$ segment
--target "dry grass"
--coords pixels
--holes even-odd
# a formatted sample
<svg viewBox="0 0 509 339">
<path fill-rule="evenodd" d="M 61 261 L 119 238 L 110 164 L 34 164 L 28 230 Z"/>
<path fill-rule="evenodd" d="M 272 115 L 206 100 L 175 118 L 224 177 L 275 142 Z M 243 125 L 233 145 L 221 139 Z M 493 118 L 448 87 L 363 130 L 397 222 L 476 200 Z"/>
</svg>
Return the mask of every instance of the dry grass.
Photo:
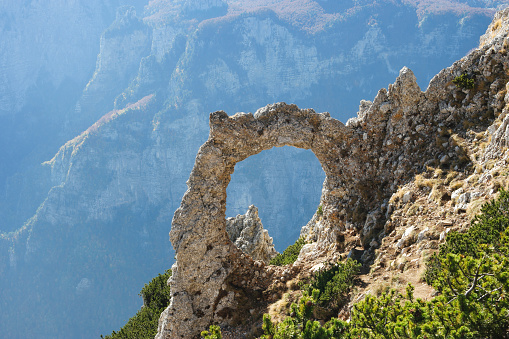
<svg viewBox="0 0 509 339">
<path fill-rule="evenodd" d="M 431 189 L 437 184 L 438 180 L 434 179 L 429 179 L 424 176 L 425 175 L 419 174 L 415 176 L 415 181 L 414 179 L 415 184 L 418 189 L 422 189 L 426 187 L 427 188 Z"/>
<path fill-rule="evenodd" d="M 461 167 L 467 165 L 471 160 L 469 156 L 465 155 L 459 155 L 457 161 L 452 165 L 457 165 Z"/>
<path fill-rule="evenodd" d="M 378 297 L 382 295 L 384 293 L 388 293 L 392 286 L 388 283 L 387 282 L 383 282 L 379 284 L 374 284 L 374 286 L 372 288 L 373 294 Z"/>
<path fill-rule="evenodd" d="M 403 196 L 409 190 L 399 188 L 391 197 L 389 201 L 390 204 L 394 204 L 400 201 Z"/>
<path fill-rule="evenodd" d="M 464 185 L 464 181 L 460 180 L 452 182 L 449 186 L 450 188 L 453 192 L 460 188 L 462 188 Z"/>
<path fill-rule="evenodd" d="M 482 132 L 478 132 L 474 134 L 474 138 L 477 142 L 478 141 L 483 139 L 485 135 L 485 131 L 480 131 Z"/>
<path fill-rule="evenodd" d="M 434 170 L 433 177 L 436 178 L 441 178 L 443 176 L 445 172 L 441 168 L 437 168 Z"/>
<path fill-rule="evenodd" d="M 507 89 L 505 87 L 499 91 L 496 96 L 503 99 L 507 93 Z M 504 45 L 506 43 L 505 39 L 504 41 Z"/>
<path fill-rule="evenodd" d="M 432 190 L 429 196 L 429 199 L 434 202 L 440 205 L 440 204 L 445 203 L 445 202 L 450 200 L 450 195 L 448 191 L 441 185 L 435 185 Z"/>
<path fill-rule="evenodd" d="M 302 295 L 301 291 L 292 291 L 294 292 L 284 293 L 280 300 L 270 305 L 268 309 L 268 312 L 274 322 L 280 322 L 284 320 L 288 313 L 288 311 L 292 302 L 296 302 Z"/>
<path fill-rule="evenodd" d="M 466 153 L 467 148 L 468 150 L 468 145 L 466 140 L 458 135 L 459 134 L 454 134 L 452 135 L 451 135 L 450 139 L 453 146 L 457 146 L 460 148 L 461 152 L 465 152 Z"/>
<path fill-rule="evenodd" d="M 480 149 L 483 150 L 489 145 L 489 141 L 484 141 L 480 143 L 479 146 Z"/>
<path fill-rule="evenodd" d="M 417 202 L 410 206 L 406 212 L 406 216 L 413 216 L 417 214 L 418 213 L 421 206 L 421 205 Z"/>
<path fill-rule="evenodd" d="M 286 284 L 288 290 L 292 290 L 294 291 L 299 290 L 300 286 L 299 285 L 299 280 L 295 279 L 291 279 L 293 280 L 289 280 Z"/>
<path fill-rule="evenodd" d="M 459 173 L 455 171 L 450 171 L 447 175 L 445 180 L 445 184 L 448 185 L 459 175 Z"/>
<path fill-rule="evenodd" d="M 493 169 L 496 163 L 496 161 L 494 160 L 490 160 L 486 162 L 483 167 L 484 170 L 489 170 Z"/>
<path fill-rule="evenodd" d="M 479 199 L 471 202 L 469 204 L 466 212 L 469 220 L 473 219 L 474 217 L 480 213 L 481 207 L 487 202 L 483 199 Z"/>
<path fill-rule="evenodd" d="M 506 190 L 509 189 L 509 178 L 506 176 L 500 176 L 493 180 L 492 184 L 492 188 L 496 191 L 500 190 L 502 188 Z"/>
<path fill-rule="evenodd" d="M 502 25 L 502 23 L 501 19 L 498 19 L 493 25 L 491 29 L 492 32 L 494 32 L 499 29 Z"/>
</svg>

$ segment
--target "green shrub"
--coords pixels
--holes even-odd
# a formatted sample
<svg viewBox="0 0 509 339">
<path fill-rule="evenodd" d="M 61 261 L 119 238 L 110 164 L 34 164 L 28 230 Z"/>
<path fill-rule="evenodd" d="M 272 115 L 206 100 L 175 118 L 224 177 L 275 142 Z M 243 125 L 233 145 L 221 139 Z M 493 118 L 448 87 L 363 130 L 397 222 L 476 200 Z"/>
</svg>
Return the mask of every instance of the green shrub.
<svg viewBox="0 0 509 339">
<path fill-rule="evenodd" d="M 429 301 L 413 300 L 413 288 L 410 284 L 407 289 L 407 297 L 394 290 L 384 293 L 379 298 L 369 295 L 353 307 L 349 332 L 353 337 L 371 338 L 508 338 L 509 319 L 507 295 L 509 291 L 509 240 L 507 230 L 501 239 L 502 245 L 498 254 L 493 252 L 493 248 L 486 245 L 480 246 L 480 260 L 469 256 L 450 254 L 447 259 L 441 262 L 443 271 L 439 275 L 436 284 L 442 285 L 442 294 Z"/>
<path fill-rule="evenodd" d="M 164 274 L 160 274 L 143 287 L 139 295 L 143 298 L 144 304 L 140 310 L 128 321 L 126 325 L 117 332 L 113 330 L 112 334 L 100 338 L 109 339 L 153 339 L 157 333 L 158 321 L 161 314 L 168 305 L 171 297 L 170 288 L 167 284 L 167 280 L 171 275 L 171 270 L 167 270 Z"/>
<path fill-rule="evenodd" d="M 270 315 L 264 313 L 262 328 L 264 332 L 262 339 L 315 339 L 346 338 L 348 327 L 348 323 L 342 321 L 336 318 L 333 318 L 322 326 L 320 323 L 312 318 L 317 296 L 320 291 L 314 290 L 311 296 L 305 290 L 298 304 L 292 303 L 290 310 L 290 315 L 285 318 L 283 322 L 276 324 L 272 322 Z"/>
<path fill-rule="evenodd" d="M 318 216 L 322 216 L 323 214 L 323 208 L 321 204 L 320 204 L 317 209 L 316 215 L 317 214 Z"/>
<path fill-rule="evenodd" d="M 222 339 L 222 336 L 220 327 L 216 325 L 211 325 L 208 331 L 202 331 L 201 333 L 201 337 L 204 339 Z"/>
<path fill-rule="evenodd" d="M 440 263 L 447 258 L 448 254 L 468 255 L 478 259 L 480 254 L 479 249 L 480 244 L 491 244 L 498 248 L 500 245 L 501 234 L 509 225 L 509 192 L 501 189 L 499 198 L 483 205 L 481 209 L 481 214 L 476 216 L 471 222 L 471 226 L 466 233 L 450 232 L 447 237 L 446 243 L 441 246 L 439 252 L 431 257 L 425 273 L 425 279 L 428 284 L 433 285 L 438 278 L 439 273 L 443 270 L 443 265 Z"/>
<path fill-rule="evenodd" d="M 473 219 L 471 228 L 465 234 L 451 233 L 438 253 L 427 266 L 427 277 L 433 285 L 441 294 L 429 301 L 413 298 L 413 285 L 408 285 L 405 296 L 393 289 L 379 296 L 367 295 L 365 299 L 353 306 L 349 323 L 333 318 L 323 325 L 312 318 L 314 308 L 325 300 L 320 297 L 334 294 L 325 291 L 341 291 L 341 288 L 328 289 L 329 283 L 339 286 L 343 285 L 332 277 L 353 275 L 347 272 L 355 272 L 355 263 L 350 263 L 352 269 L 344 269 L 348 262 L 339 270 L 346 273 L 340 274 L 334 273 L 330 268 L 319 272 L 307 287 L 299 304 L 291 304 L 289 316 L 279 324 L 273 324 L 269 315 L 264 315 L 263 327 L 265 339 L 288 338 L 429 338 L 509 338 L 509 262 L 509 194 L 502 190 L 499 198 L 483 206 L 481 214 Z M 344 279 L 346 285 L 353 279 Z"/>
<path fill-rule="evenodd" d="M 288 264 L 292 264 L 296 261 L 299 254 L 301 250 L 305 243 L 304 238 L 299 238 L 295 243 L 287 248 L 281 253 L 279 254 L 270 261 L 270 265 L 283 266 Z"/>
<path fill-rule="evenodd" d="M 464 325 L 482 337 L 504 337 L 509 327 L 509 304 L 506 297 L 509 290 L 509 243 L 508 239 L 509 213 L 509 192 L 502 190 L 498 199 L 485 204 L 481 209 L 481 214 L 475 217 L 469 230 L 465 233 L 451 232 L 437 254 L 430 259 L 425 275 L 426 282 L 442 293 L 448 305 L 456 305 L 465 321 Z"/>
<path fill-rule="evenodd" d="M 473 89 L 474 87 L 474 79 L 469 78 L 467 74 L 465 73 L 462 74 L 462 75 L 455 77 L 452 81 L 458 88 L 467 89 Z"/>
<path fill-rule="evenodd" d="M 168 305 L 171 298 L 170 288 L 167 284 L 168 279 L 171 275 L 171 270 L 167 270 L 164 274 L 158 274 L 158 276 L 152 279 L 149 284 L 145 284 L 140 293 L 139 294 L 143 299 L 145 307 L 156 309 L 166 308 Z"/>
<path fill-rule="evenodd" d="M 451 232 L 437 254 L 427 263 L 426 280 L 436 288 L 441 294 L 430 301 L 413 300 L 413 287 L 409 285 L 406 297 L 393 290 L 378 297 L 368 296 L 353 307 L 349 334 L 366 338 L 507 338 L 509 327 L 509 304 L 507 297 L 509 290 L 509 194 L 502 190 L 498 199 L 484 205 L 480 214 L 473 219 L 471 228 L 464 234 Z"/>
<path fill-rule="evenodd" d="M 320 291 L 316 299 L 319 304 L 332 310 L 336 311 L 344 305 L 348 300 L 348 296 L 361 267 L 361 264 L 354 260 L 349 258 L 343 263 L 338 263 L 329 267 L 320 270 L 314 275 L 309 284 L 305 287 L 309 293 L 314 290 Z"/>
<path fill-rule="evenodd" d="M 318 305 L 337 311 L 347 301 L 347 297 L 353 285 L 355 278 L 359 271 L 361 265 L 349 258 L 346 262 L 333 265 L 316 273 L 308 284 L 304 286 L 303 294 L 298 303 L 292 303 L 290 307 L 290 314 L 283 322 L 276 324 L 271 321 L 270 315 L 264 313 L 262 328 L 265 334 L 261 338 L 268 339 L 281 339 L 292 338 L 315 339 L 338 338 L 346 338 L 348 330 L 348 324 L 340 320 L 333 318 L 322 326 L 317 320 L 314 311 Z"/>
</svg>

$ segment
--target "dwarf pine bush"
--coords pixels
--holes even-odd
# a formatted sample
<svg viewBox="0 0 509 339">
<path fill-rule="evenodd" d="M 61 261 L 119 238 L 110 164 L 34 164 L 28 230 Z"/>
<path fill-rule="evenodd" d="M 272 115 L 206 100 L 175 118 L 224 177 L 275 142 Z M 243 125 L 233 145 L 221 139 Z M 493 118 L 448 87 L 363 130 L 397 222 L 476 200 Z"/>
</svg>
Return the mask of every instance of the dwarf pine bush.
<svg viewBox="0 0 509 339">
<path fill-rule="evenodd" d="M 452 81 L 458 88 L 467 89 L 473 89 L 475 84 L 474 79 L 469 78 L 467 74 L 465 73 L 464 73 L 459 76 L 455 77 Z"/>
<path fill-rule="evenodd" d="M 292 264 L 296 261 L 299 254 L 301 250 L 305 243 L 304 238 L 300 237 L 294 244 L 287 247 L 283 252 L 279 254 L 270 261 L 270 265 L 283 266 L 288 264 Z"/>
</svg>

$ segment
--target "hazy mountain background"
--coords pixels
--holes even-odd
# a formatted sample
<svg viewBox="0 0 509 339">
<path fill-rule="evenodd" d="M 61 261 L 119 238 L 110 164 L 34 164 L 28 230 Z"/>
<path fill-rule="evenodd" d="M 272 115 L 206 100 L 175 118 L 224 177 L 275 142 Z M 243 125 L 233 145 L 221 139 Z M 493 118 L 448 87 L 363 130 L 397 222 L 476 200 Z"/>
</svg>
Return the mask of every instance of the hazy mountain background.
<svg viewBox="0 0 509 339">
<path fill-rule="evenodd" d="M 173 212 L 178 207 L 199 146 L 208 138 L 208 113 L 221 109 L 230 114 L 240 111 L 252 112 L 269 103 L 281 101 L 328 112 L 343 122 L 355 115 L 360 99 L 373 99 L 377 91 L 393 81 L 404 65 L 414 70 L 422 90 L 436 73 L 476 47 L 496 8 L 506 1 L 366 1 L 304 0 L 262 1 L 180 0 L 124 1 L 4 0 L 0 5 L 0 329 L 4 338 L 93 338 L 119 328 L 142 304 L 137 294 L 148 279 L 170 267 L 174 257 L 168 238 Z M 317 159 L 308 151 L 284 148 L 264 152 L 237 165 L 228 190 L 228 217 L 244 212 L 254 202 L 279 251 L 296 240 L 301 229 L 317 208 L 324 176 Z"/>
</svg>

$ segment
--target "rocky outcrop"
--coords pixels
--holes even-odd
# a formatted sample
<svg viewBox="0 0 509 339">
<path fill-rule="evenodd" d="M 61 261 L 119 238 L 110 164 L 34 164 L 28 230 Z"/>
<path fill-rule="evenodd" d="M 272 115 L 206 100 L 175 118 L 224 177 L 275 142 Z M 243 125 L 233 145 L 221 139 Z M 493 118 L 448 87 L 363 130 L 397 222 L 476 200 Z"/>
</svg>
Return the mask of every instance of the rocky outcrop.
<svg viewBox="0 0 509 339">
<path fill-rule="evenodd" d="M 506 106 L 504 90 L 509 79 L 509 64 L 503 42 L 508 37 L 492 34 L 489 39 L 483 39 L 481 47 L 435 76 L 425 92 L 421 92 L 413 72 L 404 67 L 393 85 L 379 91 L 373 102 L 362 102 L 357 118 L 352 119 L 345 125 L 326 114 L 281 103 L 267 106 L 252 114 L 238 113 L 232 116 L 220 111 L 210 114 L 210 137 L 200 149 L 188 182 L 188 190 L 174 216 L 170 237 L 177 254 L 170 283 L 173 295 L 170 305 L 161 316 L 158 338 L 191 337 L 211 323 L 230 324 L 249 314 L 249 309 L 262 302 L 263 290 L 281 279 L 276 269 L 255 261 L 235 247 L 227 235 L 225 215 L 226 190 L 236 163 L 264 150 L 285 145 L 312 150 L 320 162 L 326 175 L 321 198 L 322 210 L 314 217 L 315 225 L 308 225 L 309 239 L 314 240 L 314 245 L 306 247 L 306 258 L 300 258 L 292 270 L 297 270 L 313 260 L 325 261 L 335 259 L 361 245 L 364 249 L 360 259 L 365 263 L 373 262 L 376 247 L 394 230 L 386 220 L 393 210 L 391 195 L 429 166 L 445 167 L 468 173 L 471 163 L 461 141 L 476 130 L 486 130 L 502 114 Z M 430 229 L 419 230 L 413 225 L 402 232 L 397 248 L 406 248 L 431 236 Z M 452 81 L 464 73 L 476 84 L 471 89 L 455 85 Z M 416 197 L 411 193 L 401 192 L 401 201 L 408 205 Z M 495 19 L 508 18 L 509 10 L 505 10 Z M 440 193 L 440 199 L 448 200 L 446 193 Z M 496 30 L 496 21 L 487 34 Z"/>
<path fill-rule="evenodd" d="M 270 260 L 276 256 L 277 252 L 274 247 L 273 240 L 269 235 L 268 231 L 263 229 L 262 223 L 258 215 L 258 209 L 253 205 L 251 205 L 245 215 L 238 215 L 234 218 L 226 218 L 226 229 L 229 237 L 235 246 L 251 257 L 256 261 L 257 260 L 263 261 L 265 264 L 269 264 Z"/>
<path fill-rule="evenodd" d="M 436 120 L 434 145 L 442 151 L 437 151 L 433 161 L 392 195 L 387 204 L 387 219 L 382 233 L 373 241 L 374 245 L 368 252 L 374 253 L 374 261 L 370 270 L 369 279 L 375 283 L 360 291 L 357 300 L 367 293 L 373 294 L 382 285 L 403 289 L 408 282 L 416 286 L 416 297 L 429 298 L 436 292 L 421 280 L 428 258 L 445 242 L 447 234 L 452 231 L 465 232 L 470 226 L 475 215 L 479 214 L 483 205 L 497 197 L 499 188 L 508 189 L 509 129 L 509 114 L 508 77 L 505 73 L 509 67 L 506 50 L 509 45 L 509 8 L 497 13 L 480 41 L 480 47 L 435 77 L 427 92 L 440 93 L 438 89 L 443 86 L 449 90 L 441 93 Z M 448 80 L 461 75 L 474 80 L 473 88 L 454 87 Z M 426 128 L 422 125 L 419 130 Z"/>
<path fill-rule="evenodd" d="M 204 115 L 219 108 L 229 112 L 253 112 L 266 103 L 281 101 L 292 102 L 301 107 L 313 107 L 317 112 L 328 111 L 335 118 L 345 122 L 356 108 L 360 99 L 374 96 L 377 90 L 396 77 L 401 66 L 409 62 L 421 85 L 425 86 L 433 74 L 456 59 L 451 58 L 439 65 L 435 56 L 457 54 L 462 55 L 474 46 L 462 43 L 469 34 L 477 36 L 483 31 L 471 32 L 481 26 L 484 31 L 489 19 L 465 21 L 460 32 L 448 33 L 457 27 L 455 17 L 442 16 L 434 21 L 428 20 L 418 27 L 412 8 L 404 6 L 377 8 L 363 8 L 347 21 L 335 20 L 322 10 L 310 20 L 299 6 L 284 6 L 283 1 L 276 4 L 265 2 L 250 6 L 244 1 L 229 5 L 229 15 L 204 22 L 197 26 L 195 33 L 187 38 L 187 43 L 171 77 L 164 85 L 169 89 L 169 105 L 178 108 L 177 112 L 167 112 L 168 119 L 177 114 L 187 115 L 197 111 Z M 249 204 L 254 203 L 259 207 L 265 226 L 269 228 L 278 249 L 282 250 L 298 237 L 298 229 L 287 238 L 288 232 L 283 225 L 303 225 L 317 208 L 323 174 L 317 160 L 305 162 L 297 155 L 287 162 L 263 153 L 257 159 L 284 173 L 278 181 L 269 170 L 257 184 L 251 181 L 254 188 L 232 182 L 228 196 L 230 216 L 244 213 Z M 178 14 L 172 20 L 155 21 L 159 17 L 155 14 L 146 20 L 154 29 L 153 49 L 160 55 L 167 55 L 178 39 L 174 36 L 182 33 L 180 26 L 171 24 Z M 302 217 L 298 219 L 293 207 L 298 195 L 281 194 L 300 184 L 301 173 L 309 173 L 310 182 L 305 184 L 313 200 L 300 203 L 310 209 L 297 208 Z M 303 34 L 317 20 L 328 25 L 313 38 L 308 34 Z M 384 19 L 369 21 L 383 12 L 398 13 L 397 19 Z M 135 102 L 139 95 L 126 90 L 127 102 Z M 287 165 L 302 161 L 299 172 Z M 394 36 L 394 31 L 406 31 L 405 36 Z M 217 27 L 217 34 L 211 37 L 212 27 Z M 307 1 L 315 11 L 316 1 Z M 254 11 L 234 16 L 244 9 Z M 274 196 L 278 204 L 268 202 Z M 259 201 L 246 201 L 246 196 Z M 181 70 L 193 69 L 192 74 Z M 356 35 L 343 33 L 352 30 Z M 225 41 L 221 36 L 229 36 Z M 320 180 L 313 179 L 320 175 Z"/>
</svg>

